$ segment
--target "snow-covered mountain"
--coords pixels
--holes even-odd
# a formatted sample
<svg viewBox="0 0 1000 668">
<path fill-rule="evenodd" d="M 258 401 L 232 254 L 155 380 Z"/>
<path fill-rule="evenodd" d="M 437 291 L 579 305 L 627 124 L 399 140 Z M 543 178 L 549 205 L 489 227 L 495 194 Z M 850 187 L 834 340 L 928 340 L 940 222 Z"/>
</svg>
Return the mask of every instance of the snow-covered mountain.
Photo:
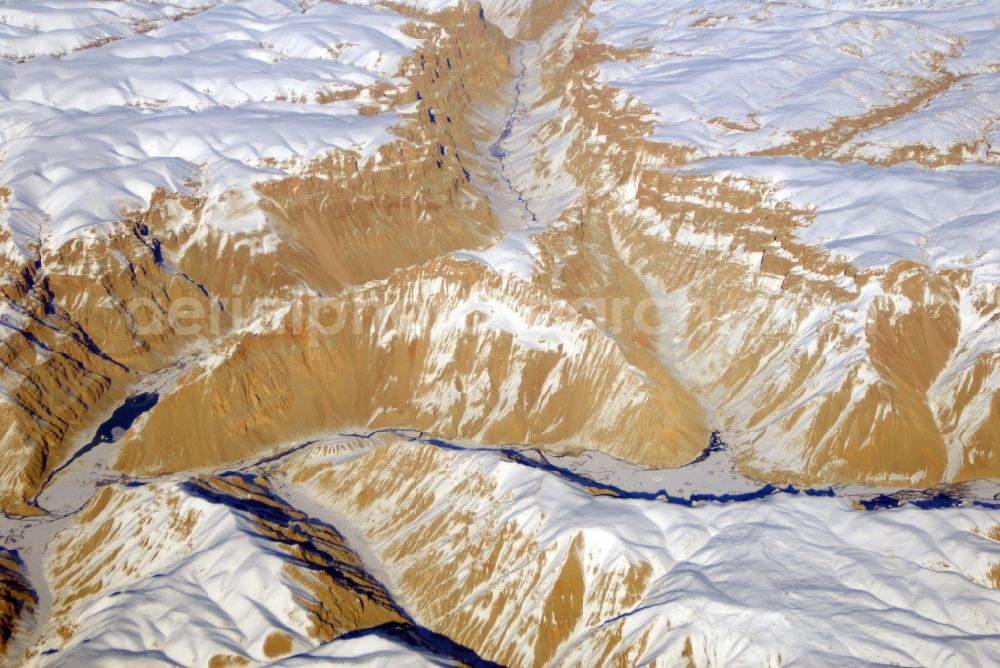
<svg viewBox="0 0 1000 668">
<path fill-rule="evenodd" d="M 452 665 L 569 666 L 988 665 L 1000 662 L 1000 467 L 1000 10 L 984 0 L 697 2 L 682 0 L 181 0 L 0 1 L 0 482 L 0 654 L 5 665 Z"/>
</svg>

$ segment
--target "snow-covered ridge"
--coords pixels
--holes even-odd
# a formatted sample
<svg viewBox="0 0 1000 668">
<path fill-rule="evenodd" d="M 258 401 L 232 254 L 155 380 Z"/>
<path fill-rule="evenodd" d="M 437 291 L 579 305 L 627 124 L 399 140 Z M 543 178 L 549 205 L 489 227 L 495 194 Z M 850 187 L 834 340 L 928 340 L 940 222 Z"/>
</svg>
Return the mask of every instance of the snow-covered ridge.
<svg viewBox="0 0 1000 668">
<path fill-rule="evenodd" d="M 710 503 L 691 508 L 654 501 L 619 499 L 594 494 L 541 468 L 527 468 L 491 450 L 470 451 L 385 441 L 363 452 L 321 445 L 300 450 L 278 465 L 298 496 L 351 521 L 387 569 L 397 574 L 401 594 L 422 603 L 429 616 L 438 597 L 458 597 L 439 623 L 490 635 L 494 647 L 512 657 L 510 665 L 529 665 L 544 645 L 536 636 L 545 618 L 533 617 L 549 592 L 559 591 L 578 605 L 559 608 L 562 641 L 546 665 L 600 665 L 599 656 L 618 655 L 624 665 L 766 666 L 843 664 L 984 665 L 998 660 L 996 615 L 1000 601 L 990 582 L 1000 546 L 988 537 L 996 521 L 995 511 L 968 508 L 922 511 L 912 506 L 874 513 L 857 512 L 845 498 L 779 495 L 748 503 Z M 581 560 L 576 583 L 564 574 L 575 559 Z M 634 570 L 645 574 L 634 592 L 635 580 L 624 575 Z M 691 664 L 680 661 L 686 644 L 690 646 Z"/>
<path fill-rule="evenodd" d="M 706 159 L 686 168 L 701 173 L 750 177 L 774 184 L 776 196 L 816 215 L 797 234 L 804 243 L 821 246 L 863 268 L 884 267 L 901 260 L 920 262 L 934 269 L 994 265 L 1000 260 L 996 197 L 1000 181 L 995 165 L 1000 127 L 993 112 L 1000 104 L 1000 14 L 983 2 L 926 2 L 915 5 L 891 2 L 840 1 L 769 4 L 735 1 L 705 7 L 689 1 L 616 3 L 599 0 L 590 25 L 598 31 L 598 41 L 618 47 L 641 49 L 632 59 L 601 64 L 601 81 L 620 90 L 619 101 L 633 95 L 651 108 L 654 141 L 691 146 Z M 928 164 L 944 154 L 959 165 L 933 171 L 898 160 L 922 157 Z M 756 152 L 777 150 L 813 159 L 757 157 Z M 859 157 L 878 163 L 844 162 Z"/>
<path fill-rule="evenodd" d="M 0 9 L 0 59 L 23 61 L 39 55 L 61 56 L 78 49 L 95 47 L 107 42 L 156 28 L 171 20 L 177 20 L 219 4 L 221 0 L 151 0 L 141 3 L 111 2 L 92 0 L 61 2 L 57 0 L 7 0 Z"/>
<path fill-rule="evenodd" d="M 947 74 L 994 73 L 1000 58 L 1000 35 L 995 8 L 988 3 L 944 2 L 905 3 L 842 1 L 764 4 L 739 0 L 708 5 L 692 0 L 642 0 L 625 3 L 600 0 L 593 5 L 595 16 L 591 23 L 602 42 L 621 47 L 649 48 L 649 55 L 633 62 L 606 63 L 601 68 L 603 80 L 636 96 L 651 107 L 657 122 L 654 140 L 698 147 L 706 155 L 742 153 L 775 147 L 791 140 L 794 132 L 827 127 L 836 118 L 861 115 L 874 107 L 897 103 L 905 99 L 921 81 Z M 958 124 L 944 138 L 965 137 L 983 130 Z M 956 119 L 979 123 L 984 119 Z M 999 100 L 993 91 L 994 108 Z"/>
<path fill-rule="evenodd" d="M 773 182 L 775 196 L 815 215 L 814 220 L 800 230 L 798 236 L 806 243 L 824 246 L 834 254 L 847 257 L 856 265 L 863 268 L 885 266 L 901 260 L 924 263 L 934 269 L 1000 263 L 1000 170 L 992 166 L 967 165 L 941 170 L 928 170 L 912 164 L 888 168 L 856 162 L 845 163 L 787 158 L 717 158 L 694 163 L 684 169 L 698 173 L 741 176 Z"/>
<path fill-rule="evenodd" d="M 355 150 L 365 157 L 390 138 L 396 115 L 360 116 L 357 110 L 371 100 L 365 88 L 380 83 L 396 86 L 401 62 L 419 42 L 403 33 L 403 26 L 414 20 L 383 8 L 321 3 L 303 7 L 291 0 L 243 0 L 219 5 L 155 29 L 56 58 L 42 55 L 20 63 L 6 62 L 0 84 L 0 154 L 0 181 L 13 192 L 5 220 L 23 251 L 33 242 L 58 243 L 80 229 L 120 219 L 124 209 L 142 207 L 156 189 L 214 197 L 230 189 L 245 189 L 261 179 L 278 177 L 333 149 Z M 38 25 L 52 28 L 35 38 L 51 37 L 51 48 L 34 49 L 42 53 L 66 50 L 67 32 L 89 41 L 88 17 L 66 10 L 50 18 L 51 8 L 41 4 L 35 10 Z M 356 98 L 321 104 L 321 99 L 358 90 Z M 30 24 L 31 7 L 17 6 L 20 24 Z M 100 23 L 102 8 L 95 7 L 89 22 Z"/>
<path fill-rule="evenodd" d="M 995 163 L 1000 156 L 1000 119 L 995 112 L 1000 101 L 1000 75 L 995 72 L 972 75 L 933 99 L 925 106 L 887 125 L 862 133 L 849 143 L 841 153 L 848 156 L 851 152 L 867 160 L 890 160 L 894 151 L 915 146 L 929 146 L 940 149 L 946 149 L 956 144 L 972 147 L 978 158 Z"/>
<path fill-rule="evenodd" d="M 429 646 L 405 640 L 427 636 L 427 632 L 415 626 L 332 526 L 314 521 L 269 492 L 268 487 L 248 476 L 233 475 L 162 484 L 102 487 L 45 548 L 45 562 L 50 578 L 53 615 L 26 655 L 24 665 L 69 666 L 95 664 L 111 666 L 158 665 L 280 665 L 329 664 L 339 660 L 349 664 L 369 662 L 384 665 L 451 665 L 450 661 L 434 656 Z M 341 615 L 317 616 L 317 592 L 341 603 Z M 97 524 L 104 540 L 93 546 L 86 542 Z M 393 624 L 397 635 L 382 632 L 382 624 Z M 334 629 L 323 626 L 332 617 Z"/>
</svg>

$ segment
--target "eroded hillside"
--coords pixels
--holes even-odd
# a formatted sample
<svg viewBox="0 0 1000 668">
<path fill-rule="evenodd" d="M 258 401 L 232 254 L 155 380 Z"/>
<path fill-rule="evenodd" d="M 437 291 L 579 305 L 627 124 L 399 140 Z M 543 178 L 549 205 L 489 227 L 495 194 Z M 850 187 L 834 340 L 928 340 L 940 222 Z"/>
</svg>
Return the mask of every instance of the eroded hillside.
<svg viewBox="0 0 1000 668">
<path fill-rule="evenodd" d="M 0 7 L 0 246 L 0 361 L 0 507 L 4 512 L 0 574 L 0 653 L 21 665 L 130 665 L 128 661 L 208 666 L 352 662 L 391 665 L 776 665 L 798 661 L 983 665 L 998 660 L 996 515 L 1000 456 L 1000 243 L 997 13 L 986 3 L 828 3 L 543 1 L 192 0 L 140 3 L 11 2 Z"/>
</svg>

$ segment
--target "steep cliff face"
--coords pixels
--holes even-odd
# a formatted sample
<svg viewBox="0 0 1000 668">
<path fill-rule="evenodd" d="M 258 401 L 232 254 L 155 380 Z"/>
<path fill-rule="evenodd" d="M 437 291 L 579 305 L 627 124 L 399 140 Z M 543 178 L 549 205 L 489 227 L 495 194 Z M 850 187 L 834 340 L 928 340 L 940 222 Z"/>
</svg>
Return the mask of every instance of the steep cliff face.
<svg viewBox="0 0 1000 668">
<path fill-rule="evenodd" d="M 69 525 L 55 534 L 45 553 L 51 612 L 24 655 L 25 665 L 78 665 L 82 662 L 173 662 L 188 665 L 246 665 L 270 661 L 318 648 L 344 634 L 390 626 L 413 627 L 412 622 L 334 527 L 312 519 L 275 496 L 265 479 L 234 475 L 196 478 L 177 485 L 102 488 Z M 156 640 L 149 639 L 154 623 Z"/>
<path fill-rule="evenodd" d="M 183 384 L 151 413 L 149 437 L 189 441 L 200 458 L 129 445 L 121 463 L 132 470 L 161 470 L 167 460 L 218 464 L 319 432 L 355 424 L 425 428 L 456 438 L 600 448 L 650 464 L 677 464 L 690 458 L 712 429 L 723 429 L 749 471 L 795 480 L 860 480 L 920 484 L 995 474 L 991 437 L 996 428 L 995 284 L 988 266 L 960 262 L 965 246 L 949 247 L 928 230 L 912 254 L 861 245 L 851 253 L 815 244 L 843 225 L 822 207 L 845 206 L 857 216 L 883 216 L 864 201 L 814 202 L 815 185 L 832 178 L 900 180 L 912 189 L 943 187 L 955 199 L 971 186 L 966 216 L 988 216 L 989 173 L 928 176 L 911 166 L 829 168 L 839 149 L 880 124 L 898 123 L 923 100 L 937 100 L 957 86 L 965 70 L 947 65 L 962 54 L 958 44 L 927 42 L 925 75 L 908 94 L 786 132 L 794 141 L 752 150 L 798 156 L 693 162 L 712 147 L 744 155 L 759 128 L 697 117 L 721 144 L 664 143 L 663 123 L 652 119 L 658 99 L 629 98 L 608 85 L 632 86 L 622 67 L 659 75 L 662 57 L 657 49 L 623 39 L 601 7 L 569 3 L 538 8 L 408 7 L 409 18 L 372 14 L 399 45 L 407 39 L 416 51 L 393 53 L 396 66 L 367 64 L 372 80 L 283 93 L 289 104 L 309 108 L 352 103 L 359 118 L 398 117 L 394 139 L 353 152 L 338 150 L 302 166 L 264 156 L 261 164 L 295 175 L 261 181 L 253 193 L 199 187 L 184 195 L 161 188 L 119 226 L 50 235 L 12 274 L 11 307 L 67 319 L 9 339 L 11 370 L 36 357 L 31 337 L 59 335 L 83 345 L 9 376 L 15 390 L 5 408 L 22 427 L 9 431 L 7 504 L 31 498 L 47 471 L 58 465 L 145 375 L 179 362 L 190 369 Z M 550 351 L 540 368 L 541 351 L 511 352 L 454 327 L 411 332 L 394 342 L 375 320 L 326 341 L 328 347 L 354 346 L 363 360 L 313 362 L 312 373 L 289 372 L 303 353 L 285 333 L 296 309 L 337 309 L 342 294 L 374 280 L 357 295 L 412 315 L 419 300 L 453 312 L 471 308 L 458 284 L 481 283 L 482 296 L 525 320 L 581 317 L 594 333 L 574 371 L 571 351 Z M 467 344 L 469 355 L 494 355 L 450 376 L 440 375 L 440 360 L 408 360 L 397 345 L 404 340 L 442 356 Z M 713 44 L 717 21 L 686 27 L 683 11 L 649 14 L 654 26 Z M 202 448 L 170 426 L 197 404 L 211 445 Z M 352 366 L 352 383 L 321 394 L 309 377 L 343 370 Z M 517 282 L 440 259 L 455 251 L 458 264 L 474 260 L 532 285 L 508 289 Z M 900 77 L 866 56 L 857 75 Z M 897 56 L 906 43 L 851 35 Z M 246 387 L 267 386 L 275 416 Z M 429 295 L 437 280 L 456 282 L 454 294 Z M 21 221 L 29 201 L 17 194 L 11 220 Z M 218 366 L 231 349 L 253 361 Z M 293 395 L 308 393 L 310 408 L 290 409 Z M 60 376 L 71 400 L 51 401 Z M 198 370 L 226 368 L 227 382 Z M 616 429 L 623 416 L 637 420 L 635 429 Z M 867 226 L 875 240 L 894 228 Z M 145 438 L 141 424 L 129 435 L 133 444 Z M 789 111 L 788 124 L 814 122 Z M 356 49 L 334 53 L 355 63 Z M 587 394 L 569 409 L 562 398 Z"/>
<path fill-rule="evenodd" d="M 321 443 L 276 462 L 272 476 L 287 476 L 281 486 L 354 524 L 361 540 L 393 575 L 393 587 L 418 620 L 478 650 L 481 655 L 509 666 L 678 664 L 689 658 L 691 665 L 771 665 L 822 656 L 831 661 L 850 656 L 865 662 L 933 662 L 942 652 L 957 651 L 957 662 L 973 664 L 995 655 L 995 647 L 973 640 L 977 632 L 993 633 L 988 616 L 961 614 L 953 601 L 918 605 L 918 589 L 974 598 L 976 610 L 996 609 L 1000 602 L 989 584 L 999 547 L 986 536 L 994 519 L 991 510 L 957 509 L 928 513 L 915 509 L 861 519 L 844 499 L 783 495 L 756 502 L 688 507 L 649 500 L 633 500 L 597 495 L 583 484 L 486 449 L 473 451 L 378 436 L 368 441 Z M 899 628 L 926 630 L 915 642 L 903 641 Z M 896 558 L 881 558 L 888 548 Z"/>
<path fill-rule="evenodd" d="M 0 14 L 0 262 L 0 657 L 27 665 L 292 665 L 341 661 L 398 665 L 762 665 L 838 663 L 996 664 L 998 553 L 996 513 L 1000 472 L 1000 193 L 996 10 L 976 3 L 798 3 L 566 0 L 349 0 L 183 0 L 105 5 L 11 2 Z"/>
<path fill-rule="evenodd" d="M 288 463 L 291 481 L 327 506 L 355 519 L 363 537 L 394 576 L 394 587 L 428 625 L 504 665 L 548 665 L 556 656 L 556 650 L 580 629 L 595 624 L 635 605 L 654 574 L 650 563 L 619 553 L 617 543 L 599 529 L 555 531 L 563 516 L 546 482 L 524 479 L 538 499 L 547 498 L 548 517 L 524 513 L 515 490 L 521 485 L 504 471 L 490 472 L 495 457 L 486 453 L 458 455 L 426 446 L 408 446 L 386 437 L 365 453 L 355 457 L 341 446 L 314 449 L 304 459 Z M 405 498 L 405 511 L 392 513 L 387 522 L 375 519 Z"/>
<path fill-rule="evenodd" d="M 643 178 L 637 195 L 623 197 L 625 213 L 612 214 L 626 259 L 662 291 L 663 303 L 679 315 L 674 334 L 679 371 L 714 408 L 717 422 L 750 465 L 763 474 L 778 471 L 826 480 L 863 479 L 914 484 L 933 482 L 959 474 L 950 462 L 969 461 L 969 451 L 947 435 L 951 429 L 938 418 L 944 413 L 962 414 L 969 395 L 934 396 L 932 388 L 952 365 L 975 364 L 983 349 L 972 353 L 959 340 L 970 323 L 961 306 L 986 286 L 974 284 L 972 271 L 957 269 L 934 271 L 917 262 L 900 261 L 885 269 L 860 270 L 842 261 L 832 261 L 789 237 L 808 214 L 769 200 L 765 185 L 734 177 L 668 174 Z M 991 398 L 997 388 L 981 384 L 976 390 Z M 995 475 L 991 466 L 980 460 L 983 476 Z M 986 411 L 977 414 L 988 423 L 995 419 Z M 973 324 L 977 336 L 992 336 Z"/>
<path fill-rule="evenodd" d="M 123 222 L 124 230 L 93 239 L 75 239 L 55 249 L 42 249 L 36 258 L 10 263 L 11 272 L 3 288 L 5 336 L 3 346 L 5 396 L 4 409 L 10 417 L 4 439 L 3 495 L 5 507 L 32 512 L 21 500 L 33 497 L 47 472 L 56 467 L 91 435 L 95 427 L 143 376 L 171 363 L 185 348 L 205 345 L 209 331 L 187 331 L 183 310 L 171 311 L 179 306 L 196 309 L 219 332 L 230 326 L 231 318 L 194 278 L 173 266 L 158 241 L 141 222 Z"/>
<path fill-rule="evenodd" d="M 558 164 L 572 174 L 583 195 L 564 213 L 560 225 L 538 236 L 545 289 L 584 302 L 584 313 L 596 314 L 591 303 L 615 297 L 646 306 L 644 337 L 625 330 L 625 338 L 659 355 L 659 366 L 706 407 L 710 424 L 724 431 L 748 468 L 763 476 L 813 480 L 864 480 L 913 485 L 997 475 L 983 438 L 995 432 L 997 387 L 992 381 L 996 327 L 995 233 L 988 228 L 997 208 L 987 194 L 996 188 L 996 171 L 974 165 L 989 161 L 985 151 L 968 151 L 962 172 L 939 172 L 872 159 L 874 167 L 840 163 L 849 143 L 953 91 L 986 54 L 973 20 L 961 21 L 947 8 L 919 16 L 890 35 L 848 33 L 888 60 L 881 64 L 867 54 L 854 77 L 901 77 L 894 59 L 913 49 L 928 72 L 891 101 L 848 106 L 853 116 L 802 116 L 798 99 L 781 96 L 770 103 L 748 92 L 747 103 L 773 106 L 789 124 L 806 123 L 789 134 L 796 139 L 766 152 L 802 158 L 755 158 L 767 136 L 781 137 L 780 128 L 707 116 L 698 107 L 697 84 L 688 73 L 661 79 L 670 67 L 715 65 L 737 71 L 741 65 L 682 46 L 677 51 L 640 39 L 661 32 L 737 54 L 758 37 L 729 25 L 773 20 L 781 28 L 818 10 L 781 10 L 782 15 L 707 21 L 701 12 L 651 3 L 618 10 L 598 3 L 552 41 L 549 86 L 568 90 L 562 105 L 573 120 L 539 130 L 539 137 L 564 136 L 569 148 Z M 921 25 L 930 15 L 967 30 L 967 48 L 927 38 Z M 644 81 L 662 81 L 690 116 L 671 117 L 677 111 Z M 747 157 L 698 162 L 698 157 L 722 150 Z M 636 91 L 637 100 L 605 86 L 603 80 Z M 599 32 L 578 31 L 581 26 L 608 30 L 609 45 Z M 922 35 L 921 40 L 899 42 L 907 30 Z M 683 126 L 692 130 L 690 143 L 679 139 Z M 715 144 L 694 129 L 709 128 Z M 724 104 L 713 96 L 704 106 Z"/>
<path fill-rule="evenodd" d="M 278 317 L 291 299 L 303 294 L 333 294 L 453 250 L 484 244 L 498 226 L 485 199 L 472 183 L 484 173 L 476 162 L 475 141 L 492 132 L 488 118 L 470 115 L 472 99 L 484 105 L 497 97 L 508 74 L 506 37 L 468 10 L 449 12 L 440 19 L 451 31 L 400 17 L 401 28 L 421 50 L 400 59 L 400 85 L 355 85 L 332 98 L 325 89 L 317 94 L 320 106 L 360 100 L 359 118 L 399 112 L 399 137 L 365 157 L 356 152 L 336 151 L 293 176 L 261 183 L 257 195 L 192 186 L 193 195 L 157 190 L 146 208 L 133 210 L 120 224 L 93 227 L 64 239 L 55 235 L 35 243 L 14 226 L 15 237 L 4 236 L 8 246 L 7 321 L 12 332 L 5 340 L 8 392 L 2 409 L 11 415 L 5 435 L 3 500 L 6 508 L 23 513 L 36 512 L 22 501 L 33 497 L 47 474 L 87 440 L 100 422 L 147 375 L 211 350 L 227 332 Z M 18 246 L 34 249 L 26 260 Z M 18 210 L 6 212 L 14 220 L 24 215 Z M 427 120 L 436 113 L 442 122 Z"/>
<path fill-rule="evenodd" d="M 29 627 L 38 598 L 30 583 L 22 561 L 17 552 L 4 549 L 0 551 L 0 592 L 2 599 L 0 606 L 0 655 L 7 655 L 12 638 L 20 631 Z"/>
<path fill-rule="evenodd" d="M 160 402 L 141 428 L 125 440 L 116 466 L 135 473 L 158 473 L 225 464 L 290 442 L 359 425 L 371 427 L 411 427 L 447 437 L 489 442 L 525 442 L 580 449 L 589 443 L 600 443 L 602 449 L 643 463 L 676 465 L 691 459 L 704 445 L 692 416 L 677 412 L 669 397 L 632 366 L 615 343 L 567 305 L 559 305 L 521 280 L 499 277 L 480 264 L 445 260 L 396 274 L 386 281 L 336 301 L 305 301 L 293 307 L 278 329 L 235 337 L 224 357 L 211 359 L 207 368 L 192 368 Z"/>
</svg>

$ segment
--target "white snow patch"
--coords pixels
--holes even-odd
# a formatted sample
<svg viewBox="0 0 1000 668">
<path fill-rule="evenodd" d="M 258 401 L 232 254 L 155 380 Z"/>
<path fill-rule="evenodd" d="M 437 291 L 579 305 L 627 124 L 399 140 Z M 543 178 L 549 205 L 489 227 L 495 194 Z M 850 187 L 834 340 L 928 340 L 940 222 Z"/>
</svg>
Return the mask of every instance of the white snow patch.
<svg viewBox="0 0 1000 668">
<path fill-rule="evenodd" d="M 644 654 L 629 663 L 674 663 L 690 637 L 697 665 L 767 666 L 781 665 L 943 665 L 991 665 L 1000 661 L 1000 646 L 996 642 L 1000 594 L 987 585 L 989 569 L 1000 560 L 1000 545 L 981 535 L 996 524 L 995 510 L 964 507 L 928 511 L 909 506 L 878 512 L 857 511 L 847 499 L 780 494 L 745 503 L 703 503 L 694 508 L 660 502 L 595 496 L 552 473 L 514 463 L 495 451 L 439 450 L 421 462 L 436 462 L 420 483 L 433 502 L 396 528 L 395 540 L 404 541 L 448 513 L 467 512 L 478 519 L 457 540 L 454 549 L 440 549 L 445 540 L 428 546 L 449 572 L 463 574 L 476 567 L 475 558 L 462 549 L 463 542 L 484 542 L 510 556 L 495 581 L 517 581 L 532 569 L 535 551 L 519 552 L 518 538 L 498 537 L 497 528 L 513 520 L 522 534 L 546 549 L 552 568 L 523 582 L 525 600 L 543 600 L 571 540 L 583 539 L 585 605 L 580 618 L 598 622 L 576 626 L 551 662 L 555 665 L 594 665 L 606 648 L 608 625 L 624 630 L 620 648 L 631 647 L 646 630 L 650 641 Z M 618 593 L 601 578 L 621 564 L 649 563 L 653 574 L 639 601 L 623 609 L 615 603 Z M 362 534 L 376 533 L 409 492 L 402 487 L 351 517 Z M 313 449 L 292 455 L 288 476 L 323 463 L 334 471 L 350 458 L 346 453 Z M 608 475 L 625 485 L 630 472 L 600 458 L 589 461 L 581 455 L 571 469 Z M 343 501 L 338 488 L 305 482 L 299 489 L 336 510 Z M 654 489 L 664 482 L 675 495 L 684 468 L 658 479 L 653 472 L 641 473 L 640 486 Z M 486 479 L 485 492 L 469 490 L 469 479 Z M 709 469 L 710 459 L 689 479 L 695 484 Z M 414 449 L 434 446 L 397 442 L 388 447 Z M 460 604 L 475 607 L 476 592 Z M 498 638 L 508 633 L 502 625 L 495 630 Z M 385 549 L 384 539 L 372 547 Z"/>
<path fill-rule="evenodd" d="M 22 63 L 4 63 L 0 86 L 0 103 L 6 112 L 0 117 L 0 181 L 13 190 L 5 220 L 23 252 L 32 241 L 60 243 L 81 229 L 121 219 L 123 209 L 143 207 L 157 188 L 215 198 L 232 189 L 247 189 L 256 181 L 284 176 L 333 149 L 356 151 L 364 158 L 393 137 L 389 128 L 398 121 L 393 113 L 368 118 L 357 113 L 361 100 L 318 104 L 317 95 L 387 82 L 395 83 L 401 61 L 419 43 L 401 32 L 402 25 L 413 21 L 389 10 L 321 3 L 302 11 L 297 3 L 284 0 L 243 0 L 210 9 L 152 31 L 55 58 L 42 55 Z"/>
<path fill-rule="evenodd" d="M 969 78 L 932 99 L 927 105 L 891 123 L 860 134 L 840 152 L 845 155 L 853 149 L 862 158 L 883 158 L 894 149 L 918 145 L 946 149 L 957 144 L 963 144 L 972 147 L 972 157 L 985 161 L 1000 155 L 1000 116 L 995 112 L 1000 106 L 1000 74 L 981 74 Z"/>
<path fill-rule="evenodd" d="M 769 181 L 777 185 L 773 194 L 815 214 L 814 221 L 796 232 L 805 243 L 820 245 L 864 268 L 886 266 L 901 259 L 921 262 L 935 269 L 1000 263 L 1000 170 L 988 166 L 968 165 L 931 171 L 913 164 L 879 167 L 857 162 L 844 163 L 786 158 L 720 158 L 697 162 L 684 169 L 698 173 L 741 176 Z"/>
<path fill-rule="evenodd" d="M 794 131 L 827 127 L 835 118 L 862 114 L 873 107 L 901 101 L 913 91 L 915 78 L 934 78 L 937 60 L 955 72 L 995 73 L 1000 57 L 1000 40 L 996 10 L 987 3 L 941 2 L 907 3 L 854 0 L 789 3 L 763 3 L 740 0 L 706 5 L 698 0 L 635 0 L 625 3 L 601 0 L 594 4 L 592 25 L 603 42 L 622 47 L 651 48 L 649 55 L 632 62 L 606 63 L 600 66 L 602 80 L 635 96 L 651 107 L 657 125 L 652 139 L 661 142 L 697 146 L 706 155 L 745 153 L 788 143 Z"/>
</svg>

